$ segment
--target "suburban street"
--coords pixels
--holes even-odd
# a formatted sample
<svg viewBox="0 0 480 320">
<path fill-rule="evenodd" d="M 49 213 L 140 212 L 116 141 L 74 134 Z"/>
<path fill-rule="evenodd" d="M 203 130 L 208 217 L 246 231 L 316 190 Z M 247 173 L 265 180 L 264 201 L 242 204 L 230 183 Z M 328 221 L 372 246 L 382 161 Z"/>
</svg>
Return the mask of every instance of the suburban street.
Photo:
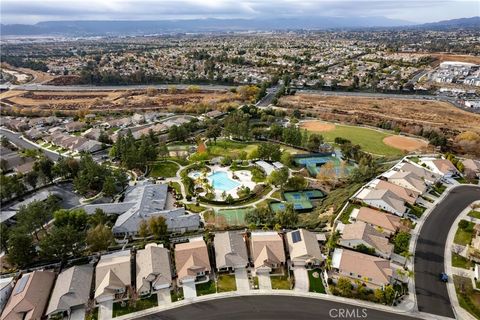
<svg viewBox="0 0 480 320">
<path fill-rule="evenodd" d="M 233 320 L 242 320 L 246 319 L 255 320 L 266 320 L 270 319 L 274 320 L 324 319 L 363 319 L 376 320 L 393 319 L 404 320 L 416 318 L 340 303 L 324 300 L 300 297 L 284 296 L 246 296 L 242 297 L 227 298 L 204 302 L 195 303 L 190 305 L 177 308 L 138 318 L 142 320 L 153 319 L 172 320 L 176 319 L 181 320 L 187 319 L 206 320 L 222 320 L 226 319 Z M 349 316 L 344 316 L 347 311 Z M 343 317 L 339 315 L 343 313 Z"/>
<path fill-rule="evenodd" d="M 456 218 L 464 208 L 474 201 L 480 200 L 480 189 L 478 186 L 466 185 L 453 189 L 437 206 L 430 214 L 424 223 L 420 233 L 416 247 L 414 265 L 415 281 L 418 309 L 419 311 L 447 317 L 453 318 L 454 314 L 450 302 L 446 284 L 439 280 L 440 273 L 444 271 L 444 254 L 447 237 L 450 229 Z M 451 274 L 449 280 L 452 281 Z"/>
<path fill-rule="evenodd" d="M 3 135 L 14 144 L 19 147 L 25 149 L 40 149 L 40 148 L 29 142 L 21 138 L 22 134 L 18 133 L 14 133 L 8 130 L 6 130 L 2 128 L 0 128 L 0 134 Z M 49 159 L 53 161 L 57 161 L 60 157 L 58 154 L 44 149 L 41 149 Z"/>
</svg>

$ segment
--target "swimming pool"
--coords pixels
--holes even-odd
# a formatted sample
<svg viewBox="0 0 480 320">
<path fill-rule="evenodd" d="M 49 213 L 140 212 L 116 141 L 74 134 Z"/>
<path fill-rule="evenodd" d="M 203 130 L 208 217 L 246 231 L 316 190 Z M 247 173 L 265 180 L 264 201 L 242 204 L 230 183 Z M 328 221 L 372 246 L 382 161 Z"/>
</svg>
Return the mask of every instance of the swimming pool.
<svg viewBox="0 0 480 320">
<path fill-rule="evenodd" d="M 228 177 L 227 173 L 225 172 L 220 171 L 209 175 L 208 178 L 210 181 L 214 189 L 224 191 L 228 191 L 240 186 L 240 183 L 235 181 Z"/>
</svg>

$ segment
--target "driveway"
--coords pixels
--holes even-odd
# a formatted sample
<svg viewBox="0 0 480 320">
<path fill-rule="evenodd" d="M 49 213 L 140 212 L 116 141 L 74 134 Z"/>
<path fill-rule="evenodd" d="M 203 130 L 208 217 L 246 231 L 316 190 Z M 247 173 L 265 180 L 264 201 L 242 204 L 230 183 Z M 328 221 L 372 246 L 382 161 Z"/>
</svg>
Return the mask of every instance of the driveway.
<svg viewBox="0 0 480 320">
<path fill-rule="evenodd" d="M 247 270 L 244 268 L 238 268 L 240 269 L 235 269 L 235 276 L 237 291 L 242 292 L 244 292 L 250 290 L 250 285 L 248 277 Z"/>
<path fill-rule="evenodd" d="M 415 286 L 418 308 L 420 312 L 430 313 L 441 316 L 454 318 L 454 314 L 451 306 L 446 284 L 439 280 L 439 274 L 444 271 L 444 255 L 447 238 L 449 231 L 457 216 L 471 203 L 476 200 L 480 200 L 480 187 L 463 185 L 455 188 L 434 208 L 425 221 L 420 231 L 415 251 L 414 269 L 415 281 Z"/>
<path fill-rule="evenodd" d="M 259 282 L 259 289 L 262 290 L 272 290 L 270 275 L 269 273 L 257 273 L 258 278 Z"/>
<path fill-rule="evenodd" d="M 170 292 L 170 288 L 166 288 L 158 291 L 157 294 L 158 306 L 165 306 L 171 303 L 172 303 L 171 298 Z"/>
<path fill-rule="evenodd" d="M 73 309 L 72 314 L 71 312 L 69 320 L 84 320 L 85 318 L 85 308 L 83 307 L 79 308 L 77 308 Z"/>
<path fill-rule="evenodd" d="M 295 285 L 294 290 L 297 291 L 305 292 L 309 292 L 309 283 L 308 272 L 305 268 L 301 267 L 294 267 L 293 269 L 295 280 Z"/>
<path fill-rule="evenodd" d="M 183 284 L 183 291 L 184 297 L 185 299 L 189 299 L 197 297 L 197 295 L 196 286 L 194 282 L 190 282 Z"/>
<path fill-rule="evenodd" d="M 99 320 L 108 320 L 112 319 L 113 303 L 113 302 L 111 299 L 110 301 L 106 301 L 99 304 L 99 308 L 98 317 Z"/>
</svg>

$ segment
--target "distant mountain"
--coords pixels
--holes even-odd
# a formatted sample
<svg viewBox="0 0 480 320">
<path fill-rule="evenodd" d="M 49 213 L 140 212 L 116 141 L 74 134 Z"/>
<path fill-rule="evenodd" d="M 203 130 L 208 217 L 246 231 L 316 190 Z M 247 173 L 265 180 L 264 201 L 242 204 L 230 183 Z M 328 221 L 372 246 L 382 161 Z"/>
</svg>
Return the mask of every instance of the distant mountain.
<svg viewBox="0 0 480 320">
<path fill-rule="evenodd" d="M 257 31 L 294 30 L 316 30 L 378 28 L 387 28 L 398 27 L 430 29 L 475 28 L 480 28 L 480 17 L 466 18 L 443 21 L 419 25 L 415 25 L 411 22 L 380 17 L 296 17 L 294 18 L 238 19 L 203 19 L 181 20 L 137 21 L 52 21 L 40 22 L 34 25 L 16 24 L 1 24 L 1 36 L 10 35 L 22 36 L 27 35 L 52 35 L 75 36 L 125 36 L 170 33 L 203 32 Z"/>
<path fill-rule="evenodd" d="M 447 20 L 431 23 L 422 24 L 415 27 L 434 30 L 462 29 L 475 29 L 480 30 L 480 16 L 476 16 L 476 17 Z"/>
<path fill-rule="evenodd" d="M 310 30 L 380 27 L 390 27 L 412 25 L 411 22 L 380 17 L 361 17 L 357 18 L 347 17 L 299 17 L 295 18 L 255 19 L 204 19 L 182 20 L 138 21 L 52 21 L 40 22 L 34 25 L 15 24 L 1 25 L 1 35 L 60 35 L 83 36 L 106 35 L 138 35 L 181 32 L 217 32 L 240 31 L 295 30 L 303 29 Z"/>
</svg>

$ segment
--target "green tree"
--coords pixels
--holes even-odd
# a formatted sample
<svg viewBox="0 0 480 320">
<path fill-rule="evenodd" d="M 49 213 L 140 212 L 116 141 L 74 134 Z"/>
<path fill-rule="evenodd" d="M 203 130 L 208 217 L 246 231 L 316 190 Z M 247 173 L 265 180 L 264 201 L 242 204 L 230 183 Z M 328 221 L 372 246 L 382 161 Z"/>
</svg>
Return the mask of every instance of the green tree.
<svg viewBox="0 0 480 320">
<path fill-rule="evenodd" d="M 388 305 L 392 305 L 394 301 L 395 297 L 396 294 L 394 288 L 390 285 L 386 285 L 384 289 L 385 303 Z"/>
<path fill-rule="evenodd" d="M 292 165 L 293 161 L 293 157 L 290 152 L 285 151 L 281 153 L 280 162 L 286 166 L 288 166 Z"/>
<path fill-rule="evenodd" d="M 280 187 L 280 189 L 284 189 L 283 188 L 287 182 L 289 177 L 289 173 L 288 168 L 284 167 L 284 168 L 279 169 L 272 172 L 268 178 L 269 183 L 277 187 Z"/>
<path fill-rule="evenodd" d="M 342 295 L 346 297 L 350 297 L 352 293 L 352 284 L 349 278 L 344 277 L 340 277 L 337 282 L 337 285 L 338 291 L 339 289 L 342 294 Z"/>
<path fill-rule="evenodd" d="M 91 227 L 95 227 L 102 224 L 102 225 L 106 225 L 109 223 L 109 219 L 107 215 L 102 209 L 98 208 L 97 208 L 93 214 L 89 215 L 88 216 L 88 223 Z"/>
<path fill-rule="evenodd" d="M 29 171 L 31 172 L 26 173 L 24 177 L 25 182 L 33 189 L 35 189 L 37 185 L 39 176 L 38 172 L 34 171 Z"/>
<path fill-rule="evenodd" d="M 17 227 L 10 231 L 8 242 L 8 261 L 14 265 L 22 268 L 32 263 L 32 261 L 36 256 L 35 248 L 34 247 L 32 238 L 25 229 Z"/>
<path fill-rule="evenodd" d="M 214 141 L 215 144 L 217 139 L 219 137 L 220 137 L 222 129 L 219 124 L 215 123 L 212 123 L 207 126 L 206 131 L 205 133 L 207 138 L 215 140 Z"/>
<path fill-rule="evenodd" d="M 286 203 L 285 205 L 285 209 L 280 211 L 276 213 L 275 217 L 278 224 L 282 225 L 282 226 L 291 228 L 295 227 L 298 222 L 298 215 L 296 214 L 292 203 Z"/>
<path fill-rule="evenodd" d="M 263 143 L 258 146 L 258 157 L 261 159 L 272 161 L 279 161 L 282 155 L 279 145 L 271 143 Z"/>
<path fill-rule="evenodd" d="M 308 141 L 305 147 L 310 150 L 313 151 L 318 152 L 320 147 L 324 140 L 322 135 L 316 134 L 310 134 L 308 138 Z"/>
<path fill-rule="evenodd" d="M 400 231 L 395 235 L 393 243 L 394 243 L 394 252 L 398 254 L 401 254 L 406 251 L 408 252 L 409 245 L 411 236 L 410 233 L 404 231 Z"/>
<path fill-rule="evenodd" d="M 55 211 L 53 215 L 54 217 L 54 225 L 59 228 L 69 226 L 73 227 L 77 231 L 81 231 L 86 229 L 87 225 L 88 217 L 84 209 L 78 208 L 70 210 L 62 209 Z"/>
<path fill-rule="evenodd" d="M 41 239 L 40 244 L 40 249 L 41 255 L 47 258 L 51 259 L 55 258 L 65 262 L 67 258 L 77 256 L 79 252 L 80 248 L 82 248 L 85 240 L 85 233 L 82 231 L 78 231 L 73 225 L 67 225 L 60 227 L 53 227 L 49 234 Z"/>
<path fill-rule="evenodd" d="M 150 235 L 150 231 L 148 223 L 144 220 L 143 219 L 140 223 L 138 230 L 138 235 L 143 238 L 145 238 L 149 236 Z"/>
<path fill-rule="evenodd" d="M 155 239 L 162 239 L 166 237 L 167 235 L 167 226 L 165 218 L 162 216 L 153 216 L 148 219 L 148 223 L 151 233 Z"/>
<path fill-rule="evenodd" d="M 110 245 L 114 244 L 114 237 L 111 230 L 107 225 L 100 224 L 92 229 L 88 230 L 86 238 L 86 242 L 89 248 L 90 252 L 97 252 L 106 251 Z"/>
<path fill-rule="evenodd" d="M 34 166 L 34 170 L 38 172 L 44 179 L 45 180 L 50 182 L 53 181 L 53 176 L 54 178 L 53 171 L 54 164 L 51 160 L 44 156 L 42 156 L 35 162 Z"/>
<path fill-rule="evenodd" d="M 114 198 L 113 197 L 117 192 L 115 182 L 115 180 L 113 176 L 107 176 L 104 181 L 102 191 L 105 196 Z"/>
</svg>

